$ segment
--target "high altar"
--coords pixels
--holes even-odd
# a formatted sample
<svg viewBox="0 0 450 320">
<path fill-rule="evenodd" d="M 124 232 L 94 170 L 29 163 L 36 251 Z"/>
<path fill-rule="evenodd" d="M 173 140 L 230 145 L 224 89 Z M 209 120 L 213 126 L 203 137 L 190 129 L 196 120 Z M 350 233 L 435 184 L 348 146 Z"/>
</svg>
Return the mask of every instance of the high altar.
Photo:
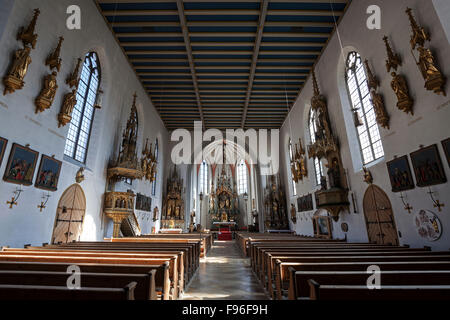
<svg viewBox="0 0 450 320">
<path fill-rule="evenodd" d="M 238 196 L 236 190 L 236 185 L 233 181 L 233 179 L 227 176 L 225 169 L 225 165 L 223 164 L 221 173 L 217 181 L 217 186 L 215 190 L 213 185 L 212 187 L 212 191 L 210 195 L 210 201 L 209 212 L 211 219 L 212 224 L 219 222 L 236 222 L 237 218 L 239 215 L 239 205 Z"/>
</svg>

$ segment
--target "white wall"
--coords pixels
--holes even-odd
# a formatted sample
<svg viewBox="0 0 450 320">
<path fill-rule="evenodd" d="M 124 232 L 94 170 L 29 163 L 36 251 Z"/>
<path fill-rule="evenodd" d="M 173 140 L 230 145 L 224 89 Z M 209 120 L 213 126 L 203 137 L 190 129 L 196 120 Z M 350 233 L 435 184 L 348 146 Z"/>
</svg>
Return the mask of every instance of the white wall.
<svg viewBox="0 0 450 320">
<path fill-rule="evenodd" d="M 87 200 L 87 208 L 83 231 L 82 240 L 98 240 L 109 234 L 108 228 L 111 224 L 109 219 L 102 220 L 102 200 L 105 189 L 107 164 L 111 156 L 117 155 L 119 137 L 128 118 L 132 101 L 132 95 L 136 90 L 138 97 L 139 127 L 139 153 L 146 138 L 153 142 L 158 138 L 160 150 L 159 167 L 159 181 L 152 205 L 161 208 L 161 182 L 165 178 L 164 167 L 168 153 L 167 146 L 168 134 L 162 122 L 94 3 L 89 0 L 59 0 L 56 5 L 54 0 L 16 0 L 0 43 L 0 72 L 2 76 L 8 71 L 11 54 L 22 45 L 15 38 L 20 27 L 28 24 L 32 17 L 34 8 L 40 8 L 41 12 L 36 30 L 39 35 L 36 49 L 31 54 L 33 61 L 26 77 L 24 89 L 0 98 L 0 136 L 10 140 L 0 170 L 3 176 L 11 147 L 14 142 L 24 145 L 29 144 L 31 148 L 43 154 L 53 155 L 60 160 L 64 159 L 63 155 L 68 126 L 58 128 L 57 118 L 62 102 L 62 98 L 69 90 L 65 84 L 66 77 L 73 69 L 77 58 L 82 57 L 89 51 L 95 51 L 99 54 L 102 70 L 103 108 L 95 113 L 85 172 L 86 179 L 81 185 L 85 192 Z M 18 206 L 10 210 L 6 204 L 11 198 L 16 185 L 0 181 L 0 245 L 21 246 L 28 243 L 38 245 L 51 240 L 52 232 L 58 201 L 64 190 L 74 183 L 74 178 L 80 166 L 64 160 L 57 192 L 52 192 L 46 210 L 40 213 L 37 206 L 45 192 L 32 186 L 24 187 Z M 34 100 L 40 91 L 43 76 L 48 73 L 48 69 L 44 64 L 45 58 L 55 47 L 59 36 L 65 37 L 61 53 L 63 64 L 58 76 L 59 89 L 51 109 L 39 114 L 35 114 Z M 66 8 L 75 3 L 81 7 L 82 19 L 82 30 L 70 31 L 66 28 Z M 132 190 L 151 196 L 151 184 L 147 182 L 134 182 Z M 153 220 L 144 218 L 141 222 L 142 233 L 149 233 L 153 224 Z"/>
<path fill-rule="evenodd" d="M 376 185 L 380 186 L 388 195 L 391 201 L 397 227 L 403 236 L 399 239 L 401 244 L 409 244 L 414 247 L 430 246 L 437 249 L 448 249 L 450 241 L 450 214 L 449 199 L 450 187 L 449 183 L 433 186 L 437 198 L 446 204 L 442 212 L 437 212 L 428 194 L 428 188 L 416 188 L 405 193 L 415 212 L 424 209 L 435 211 L 443 226 L 443 235 L 437 242 L 429 242 L 418 236 L 413 223 L 413 215 L 405 211 L 399 193 L 392 193 L 385 161 L 391 161 L 395 155 L 402 156 L 418 150 L 420 145 L 438 144 L 446 175 L 450 180 L 450 172 L 440 142 L 450 136 L 448 121 L 450 117 L 449 98 L 437 95 L 424 89 L 424 81 L 410 51 L 409 39 L 411 34 L 408 17 L 405 13 L 406 6 L 412 7 L 419 23 L 430 32 L 432 40 L 430 45 L 434 52 L 444 75 L 450 76 L 450 66 L 449 61 L 450 47 L 445 33 L 431 1 L 409 0 L 388 1 L 362 0 L 352 2 L 339 28 L 340 39 L 335 33 L 315 69 L 321 91 L 327 98 L 329 112 L 334 133 L 339 137 L 343 164 L 348 173 L 349 182 L 357 203 L 358 214 L 345 212 L 341 214 L 340 220 L 334 224 L 334 236 L 340 238 L 344 236 L 340 226 L 343 221 L 349 225 L 348 237 L 349 241 L 368 241 L 364 217 L 362 203 L 367 184 L 363 182 L 363 174 L 359 165 L 352 158 L 357 140 L 349 140 L 346 128 L 346 120 L 350 116 L 349 103 L 342 74 L 343 66 L 346 55 L 340 55 L 352 47 L 357 49 L 363 59 L 368 59 L 373 67 L 373 71 L 381 83 L 380 91 L 384 97 L 386 107 L 391 119 L 391 130 L 380 129 L 385 155 L 384 159 L 370 167 Z M 311 79 L 309 79 L 289 115 L 292 131 L 287 120 L 284 124 L 280 134 L 283 180 L 289 181 L 287 143 L 290 135 L 294 143 L 300 137 L 307 140 L 307 115 L 313 91 Z M 402 55 L 403 63 L 400 72 L 406 76 L 411 94 L 415 101 L 413 117 L 397 109 L 395 96 L 390 86 L 391 77 L 385 70 L 386 49 L 381 37 L 388 35 L 395 51 Z M 367 7 L 374 4 L 379 5 L 382 11 L 382 30 L 370 30 L 366 28 Z M 298 213 L 297 223 L 293 228 L 300 234 L 312 235 L 312 223 L 309 218 L 312 213 Z M 315 189 L 313 160 L 309 160 L 309 179 L 297 184 L 298 196 L 305 195 Z M 289 203 L 297 203 L 288 187 L 290 194 Z M 450 93 L 450 88 L 448 84 L 446 88 Z"/>
</svg>

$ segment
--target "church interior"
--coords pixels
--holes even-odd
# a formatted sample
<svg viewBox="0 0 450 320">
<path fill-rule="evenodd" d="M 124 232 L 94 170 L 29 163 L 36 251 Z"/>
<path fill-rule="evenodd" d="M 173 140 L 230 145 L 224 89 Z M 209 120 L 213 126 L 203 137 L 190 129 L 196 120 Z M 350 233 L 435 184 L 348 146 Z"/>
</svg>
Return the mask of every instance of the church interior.
<svg viewBox="0 0 450 320">
<path fill-rule="evenodd" d="M 450 103 L 448 78 L 450 74 L 450 1 L 444 0 L 66 0 L 1 0 L 0 24 L 0 300 L 297 300 L 450 300 Z"/>
</svg>

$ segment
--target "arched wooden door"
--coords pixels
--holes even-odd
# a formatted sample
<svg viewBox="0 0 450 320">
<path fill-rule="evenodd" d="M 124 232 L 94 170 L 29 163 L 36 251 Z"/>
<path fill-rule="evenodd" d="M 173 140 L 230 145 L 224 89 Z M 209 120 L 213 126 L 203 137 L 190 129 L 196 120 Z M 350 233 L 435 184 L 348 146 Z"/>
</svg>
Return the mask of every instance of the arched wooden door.
<svg viewBox="0 0 450 320">
<path fill-rule="evenodd" d="M 396 226 L 395 223 L 391 204 L 389 199 L 385 192 L 382 189 L 375 185 L 370 185 L 366 191 L 364 197 L 363 205 L 369 241 L 369 242 L 373 243 L 389 245 L 398 245 L 399 243 Z"/>
<path fill-rule="evenodd" d="M 52 238 L 52 244 L 61 243 L 66 243 L 76 241 L 78 241 L 81 235 L 86 207 L 86 198 L 83 189 L 78 184 L 74 184 L 65 191 L 61 197 L 58 205 Z"/>
</svg>

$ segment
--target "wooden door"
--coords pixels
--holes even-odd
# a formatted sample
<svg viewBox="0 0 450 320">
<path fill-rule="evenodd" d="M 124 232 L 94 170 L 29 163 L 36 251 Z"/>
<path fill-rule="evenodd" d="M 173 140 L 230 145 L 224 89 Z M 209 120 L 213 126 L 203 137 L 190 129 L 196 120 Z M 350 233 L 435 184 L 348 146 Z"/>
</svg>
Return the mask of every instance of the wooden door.
<svg viewBox="0 0 450 320">
<path fill-rule="evenodd" d="M 369 241 L 369 242 L 373 243 L 389 245 L 399 245 L 398 237 L 391 204 L 389 199 L 385 192 L 379 187 L 371 184 L 365 192 L 363 204 Z"/>
<path fill-rule="evenodd" d="M 63 194 L 60 199 L 57 210 L 54 227 L 52 238 L 52 244 L 61 243 L 66 243 L 75 241 L 79 241 L 81 235 L 84 218 L 86 207 L 86 199 L 82 188 L 77 183 L 68 188 Z"/>
</svg>

